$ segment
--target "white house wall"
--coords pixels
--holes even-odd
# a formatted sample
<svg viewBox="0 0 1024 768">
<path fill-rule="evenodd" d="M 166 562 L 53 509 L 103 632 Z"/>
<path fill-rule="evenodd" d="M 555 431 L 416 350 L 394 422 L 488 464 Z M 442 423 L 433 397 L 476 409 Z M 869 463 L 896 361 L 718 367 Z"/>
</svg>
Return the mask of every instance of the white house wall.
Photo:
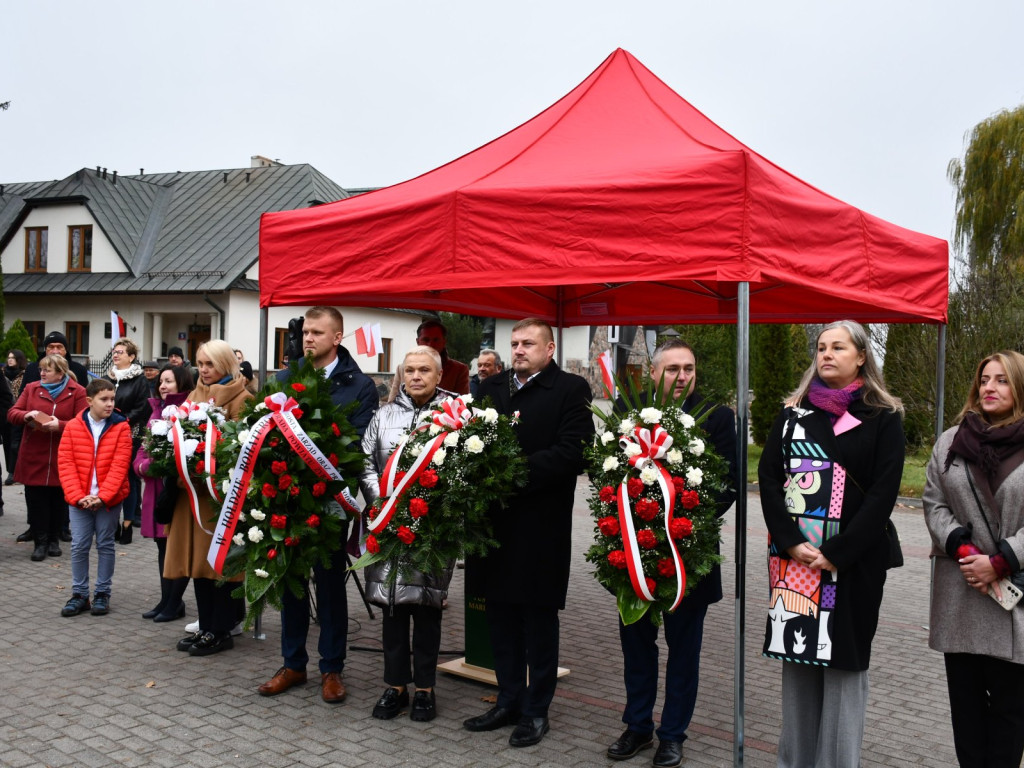
<svg viewBox="0 0 1024 768">
<path fill-rule="evenodd" d="M 0 260 L 4 274 L 25 273 L 25 228 L 44 227 L 48 228 L 47 273 L 62 274 L 68 271 L 68 226 L 92 225 L 91 272 L 128 272 L 126 267 L 87 208 L 80 204 L 37 207 L 31 210 L 18 232 L 3 250 Z"/>
</svg>

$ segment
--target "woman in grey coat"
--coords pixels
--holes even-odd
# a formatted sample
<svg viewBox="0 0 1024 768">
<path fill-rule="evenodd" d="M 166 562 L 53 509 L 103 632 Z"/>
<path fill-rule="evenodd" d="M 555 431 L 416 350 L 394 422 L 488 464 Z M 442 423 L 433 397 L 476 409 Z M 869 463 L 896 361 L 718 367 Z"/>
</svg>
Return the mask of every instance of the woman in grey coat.
<svg viewBox="0 0 1024 768">
<path fill-rule="evenodd" d="M 932 556 L 934 560 L 929 646 L 944 653 L 955 747 L 960 766 L 1019 766 L 1024 752 L 1024 602 L 1006 611 L 989 593 L 1004 594 L 998 583 L 1008 577 L 1023 585 L 1021 566 L 1024 561 L 1024 356 L 1008 350 L 986 357 L 979 365 L 957 426 L 945 431 L 936 443 L 929 463 L 923 497 L 925 518 L 933 543 Z"/>
<path fill-rule="evenodd" d="M 409 706 L 408 684 L 412 681 L 416 690 L 410 713 L 411 720 L 430 721 L 437 715 L 434 688 L 441 635 L 442 606 L 452 577 L 454 562 L 450 562 L 441 573 L 430 574 L 409 570 L 397 574 L 394 583 L 389 584 L 391 565 L 384 560 L 365 568 L 366 592 L 369 601 L 384 607 L 382 629 L 385 666 L 383 679 L 388 686 L 371 713 L 377 719 L 391 719 Z M 433 406 L 454 394 L 438 388 L 442 364 L 439 354 L 430 347 L 418 346 L 407 352 L 400 370 L 402 385 L 395 399 L 378 409 L 367 428 L 361 445 L 367 462 L 359 483 L 364 497 L 370 505 L 380 496 L 379 477 L 399 439 L 420 422 L 421 417 L 432 410 Z M 410 670 L 410 622 L 412 622 L 412 670 Z"/>
</svg>

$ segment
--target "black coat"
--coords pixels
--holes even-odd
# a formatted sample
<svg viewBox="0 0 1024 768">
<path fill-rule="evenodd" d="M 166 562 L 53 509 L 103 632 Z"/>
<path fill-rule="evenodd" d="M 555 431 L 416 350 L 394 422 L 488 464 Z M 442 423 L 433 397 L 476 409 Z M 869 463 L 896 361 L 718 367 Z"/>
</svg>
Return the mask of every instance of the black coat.
<svg viewBox="0 0 1024 768">
<path fill-rule="evenodd" d="M 66 358 L 68 363 L 70 373 L 82 387 L 87 387 L 90 381 L 90 377 L 86 368 L 81 364 L 69 358 Z M 22 387 L 32 382 L 36 382 L 40 381 L 39 367 L 37 361 L 32 361 L 27 364 L 22 382 Z"/>
<path fill-rule="evenodd" d="M 111 375 L 105 377 L 115 385 L 115 409 L 129 421 L 132 435 L 134 440 L 139 440 L 148 421 L 151 411 L 149 403 L 150 393 L 149 382 L 139 366 L 135 375 L 117 380 Z"/>
<path fill-rule="evenodd" d="M 508 506 L 492 508 L 491 517 L 499 547 L 471 566 L 475 592 L 495 601 L 564 607 L 570 570 L 572 517 L 577 477 L 585 468 L 584 445 L 594 434 L 593 416 L 589 408 L 592 397 L 589 385 L 582 377 L 564 372 L 553 361 L 514 395 L 510 390 L 509 370 L 486 378 L 479 384 L 479 398 L 490 397 L 499 413 L 509 416 L 520 411 L 520 422 L 515 429 L 521 446 L 528 460 L 529 477 L 527 486 L 508 500 Z"/>
</svg>

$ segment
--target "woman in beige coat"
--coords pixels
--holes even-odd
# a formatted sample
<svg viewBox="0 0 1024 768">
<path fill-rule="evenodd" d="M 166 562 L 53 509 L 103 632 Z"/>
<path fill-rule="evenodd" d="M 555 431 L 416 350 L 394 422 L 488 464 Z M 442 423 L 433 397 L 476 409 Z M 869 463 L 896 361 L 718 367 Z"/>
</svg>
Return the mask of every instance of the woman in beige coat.
<svg viewBox="0 0 1024 768">
<path fill-rule="evenodd" d="M 199 630 L 178 641 L 177 648 L 194 656 L 207 655 L 234 647 L 230 631 L 240 618 L 241 612 L 238 600 L 230 596 L 235 584 L 217 585 L 219 575 L 208 565 L 207 556 L 212 540 L 212 533 L 218 514 L 218 508 L 210 497 L 199 490 L 199 514 L 207 530 L 199 526 L 190 508 L 187 493 L 179 493 L 171 524 L 167 529 L 167 547 L 163 577 L 169 579 L 192 578 L 199 617 Z M 232 347 L 222 340 L 212 340 L 199 347 L 196 354 L 200 382 L 188 397 L 191 402 L 211 402 L 225 410 L 228 418 L 236 419 L 244 404 L 253 397 L 246 389 L 246 380 L 241 374 Z"/>
<path fill-rule="evenodd" d="M 946 431 L 937 442 L 928 466 L 923 498 L 925 518 L 932 539 L 934 560 L 929 647 L 944 653 L 955 747 L 960 766 L 1019 766 L 1024 752 L 1024 602 L 1006 611 L 989 593 L 1004 594 L 999 581 L 1008 577 L 1023 585 L 1021 565 L 1024 561 L 1024 355 L 1009 350 L 988 356 L 980 363 L 957 426 Z"/>
</svg>

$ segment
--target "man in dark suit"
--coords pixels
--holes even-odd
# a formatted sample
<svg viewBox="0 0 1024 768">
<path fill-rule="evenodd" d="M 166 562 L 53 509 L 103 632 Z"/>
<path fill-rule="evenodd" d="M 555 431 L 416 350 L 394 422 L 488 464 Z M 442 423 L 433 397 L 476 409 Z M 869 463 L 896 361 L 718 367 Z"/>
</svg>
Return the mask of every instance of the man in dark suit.
<svg viewBox="0 0 1024 768">
<path fill-rule="evenodd" d="M 672 768 L 681 764 L 683 743 L 693 713 L 697 697 L 703 622 L 709 605 L 722 599 L 721 569 L 717 564 L 683 600 L 674 613 L 663 613 L 665 638 L 668 649 L 664 704 L 657 734 L 660 743 L 652 763 L 657 768 Z M 630 625 L 619 624 L 627 699 L 622 719 L 628 728 L 606 752 L 612 760 L 628 759 L 652 745 L 654 728 L 653 712 L 658 686 L 658 628 L 646 617 Z M 665 398 L 683 399 L 682 408 L 686 413 L 702 411 L 707 407 L 696 390 L 696 361 L 692 348 L 682 340 L 674 339 L 661 345 L 652 357 L 652 377 L 655 382 L 664 381 Z M 724 515 L 736 498 L 736 434 L 734 413 L 726 407 L 716 406 L 703 424 L 718 455 L 728 462 L 730 472 L 727 482 L 729 489 L 715 498 L 718 516 Z"/>
<path fill-rule="evenodd" d="M 515 748 L 537 744 L 548 730 L 548 710 L 556 688 L 559 639 L 558 611 L 564 608 L 570 568 L 572 513 L 577 476 L 584 470 L 583 442 L 591 439 L 595 428 L 588 406 L 593 396 L 585 379 L 562 371 L 553 360 L 555 345 L 550 326 L 539 319 L 525 319 L 513 326 L 511 369 L 487 378 L 480 383 L 479 396 L 492 398 L 498 411 L 505 415 L 520 414 L 516 434 L 529 465 L 528 485 L 510 499 L 507 507 L 493 510 L 491 519 L 499 546 L 485 557 L 467 562 L 467 588 L 484 595 L 499 691 L 496 706 L 483 715 L 465 720 L 464 727 L 471 731 L 489 731 L 508 725 L 516 725 L 508 743 Z"/>
</svg>

